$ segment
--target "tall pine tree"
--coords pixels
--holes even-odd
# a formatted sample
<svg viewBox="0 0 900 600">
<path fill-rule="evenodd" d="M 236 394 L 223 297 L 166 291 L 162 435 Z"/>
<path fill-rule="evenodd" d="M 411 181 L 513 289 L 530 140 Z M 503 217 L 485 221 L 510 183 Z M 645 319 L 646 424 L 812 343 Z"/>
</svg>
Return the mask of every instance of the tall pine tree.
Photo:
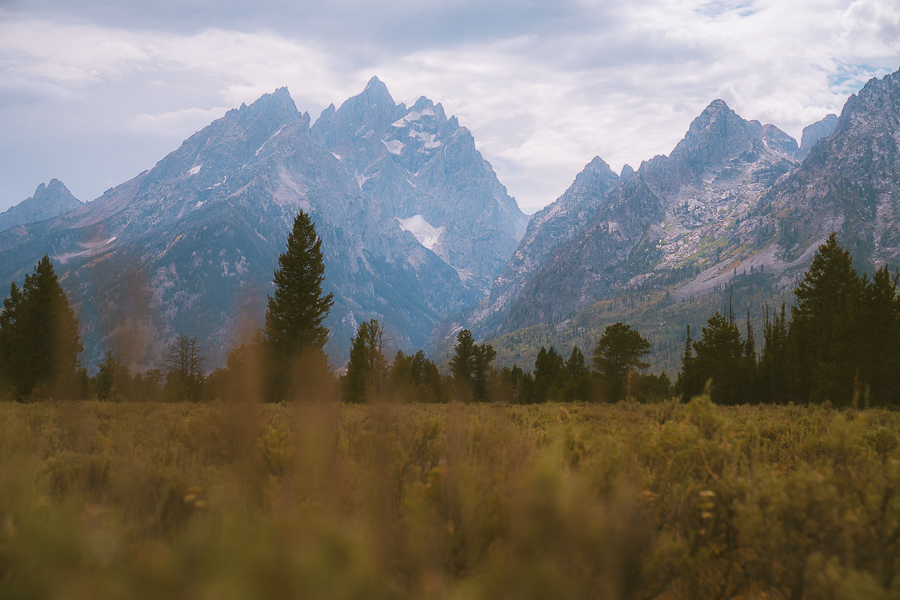
<svg viewBox="0 0 900 600">
<path fill-rule="evenodd" d="M 793 380 L 794 394 L 800 399 L 817 403 L 829 401 L 838 406 L 848 406 L 853 396 L 859 358 L 854 337 L 863 283 L 853 267 L 850 253 L 837 243 L 836 234 L 832 233 L 824 244 L 819 247 L 810 266 L 795 291 L 797 304 L 792 311 L 792 320 L 789 335 L 789 348 L 792 366 L 795 370 Z"/>
<path fill-rule="evenodd" d="M 745 347 L 741 340 L 740 331 L 734 322 L 717 311 L 707 322 L 707 326 L 702 328 L 700 339 L 692 344 L 696 354 L 695 361 L 696 369 L 702 381 L 712 380 L 710 392 L 711 400 L 717 404 L 735 404 L 741 402 L 743 398 L 744 385 L 742 364 Z"/>
<path fill-rule="evenodd" d="M 79 363 L 78 354 L 83 350 L 78 329 L 78 321 L 58 280 L 49 257 L 45 255 L 37 264 L 32 274 L 27 275 L 21 291 L 12 283 L 10 295 L 4 302 L 5 311 L 0 318 L 0 367 L 5 386 L 15 390 L 14 395 L 20 400 L 33 396 L 40 398 L 72 398 L 80 395 L 77 384 Z"/>
<path fill-rule="evenodd" d="M 269 373 L 267 398 L 277 401 L 288 396 L 293 386 L 300 393 L 307 387 L 309 377 L 327 367 L 327 358 L 322 352 L 329 330 L 322 324 L 333 303 L 333 294 L 322 295 L 322 284 L 326 275 L 320 240 L 309 215 L 301 210 L 295 219 L 287 241 L 286 251 L 279 256 L 277 269 L 274 274 L 275 294 L 269 297 L 265 323 L 265 347 Z"/>
</svg>

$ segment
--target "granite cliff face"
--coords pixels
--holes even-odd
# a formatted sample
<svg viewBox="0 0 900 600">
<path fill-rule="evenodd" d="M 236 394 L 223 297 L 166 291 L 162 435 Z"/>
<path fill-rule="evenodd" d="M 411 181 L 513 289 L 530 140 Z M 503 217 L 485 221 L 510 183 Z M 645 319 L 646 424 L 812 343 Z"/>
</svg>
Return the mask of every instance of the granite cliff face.
<svg viewBox="0 0 900 600">
<path fill-rule="evenodd" d="M 838 123 L 838 117 L 833 114 L 829 114 L 823 119 L 804 128 L 802 133 L 800 147 L 800 158 L 802 159 L 806 157 L 814 145 L 820 140 L 831 136 L 834 132 Z"/>
<path fill-rule="evenodd" d="M 456 259 L 455 248 L 465 240 L 439 235 L 434 245 L 418 237 L 414 215 L 427 215 L 428 224 L 455 231 L 453 221 L 442 221 L 427 207 L 455 199 L 478 212 L 485 194 L 473 199 L 464 192 L 478 182 L 458 180 L 472 174 L 471 164 L 454 171 L 446 166 L 450 158 L 468 152 L 482 175 L 493 173 L 473 147 L 470 136 L 452 120 L 436 119 L 439 132 L 406 155 L 390 152 L 392 140 L 325 145 L 326 133 L 338 141 L 356 131 L 364 141 L 373 124 L 381 123 L 379 131 L 412 132 L 391 125 L 411 111 L 386 102 L 362 111 L 339 111 L 313 131 L 308 114 L 299 113 L 285 88 L 233 111 L 191 137 L 151 169 L 64 216 L 0 233 L 0 282 L 20 281 L 42 255 L 49 252 L 79 314 L 87 349 L 83 363 L 93 366 L 107 347 L 124 353 L 127 362 L 138 368 L 155 364 L 176 334 L 198 335 L 212 365 L 219 364 L 243 331 L 260 324 L 278 255 L 282 251 L 294 216 L 300 208 L 310 213 L 322 239 L 326 268 L 325 291 L 335 294 L 335 303 L 326 323 L 332 332 L 326 350 L 337 367 L 344 361 L 358 322 L 373 317 L 383 322 L 393 346 L 407 350 L 422 347 L 436 322 L 479 298 L 481 290 L 459 271 L 469 268 L 489 281 L 502 266 L 478 262 L 478 256 Z M 393 192 L 390 185 L 399 185 L 394 157 L 418 162 L 423 183 L 429 167 L 442 172 L 444 187 L 459 191 L 460 197 L 425 194 L 421 203 L 406 182 Z M 489 200 L 513 203 L 508 225 L 494 221 L 494 226 L 514 233 L 522 218 L 512 198 L 489 196 Z M 472 240 L 472 245 L 485 244 L 487 255 L 501 255 L 512 241 Z M 369 101 L 378 84 L 373 84 L 349 104 Z M 441 163 L 429 155 L 414 155 L 418 148 L 444 156 Z M 400 211 L 401 200 L 409 202 L 410 215 Z M 417 105 L 421 114 L 429 103 L 423 99 Z M 373 191 L 364 192 L 366 176 Z"/>
<path fill-rule="evenodd" d="M 760 219 L 777 223 L 779 252 L 788 259 L 805 255 L 832 231 L 837 231 L 840 242 L 852 252 L 859 268 L 871 270 L 884 264 L 900 265 L 900 125 L 900 70 L 881 79 L 872 79 L 859 92 L 848 99 L 831 135 L 815 144 L 801 166 L 771 189 L 761 201 Z"/>
<path fill-rule="evenodd" d="M 26 199 L 0 214 L 0 231 L 17 226 L 49 219 L 73 210 L 83 203 L 73 196 L 63 183 L 56 179 L 52 179 L 48 184 L 40 184 L 32 197 Z"/>
<path fill-rule="evenodd" d="M 363 93 L 348 100 L 336 111 L 333 106 L 325 110 L 312 129 L 313 135 L 337 158 L 365 197 L 383 206 L 404 230 L 457 271 L 466 285 L 480 296 L 488 293 L 492 280 L 503 267 L 524 232 L 528 220 L 497 179 L 490 165 L 476 149 L 472 135 L 453 118 L 446 117 L 442 106 L 422 97 L 410 108 L 395 104 L 383 83 L 373 77 Z"/>
</svg>

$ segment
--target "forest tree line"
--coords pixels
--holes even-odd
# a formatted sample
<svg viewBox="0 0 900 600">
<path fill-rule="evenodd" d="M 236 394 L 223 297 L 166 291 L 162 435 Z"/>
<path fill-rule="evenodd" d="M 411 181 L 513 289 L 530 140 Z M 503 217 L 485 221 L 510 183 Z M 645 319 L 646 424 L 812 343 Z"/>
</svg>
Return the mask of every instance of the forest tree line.
<svg viewBox="0 0 900 600">
<path fill-rule="evenodd" d="M 744 338 L 732 311 L 714 313 L 695 341 L 688 330 L 681 369 L 674 386 L 666 374 L 644 374 L 651 344 L 626 323 L 608 325 L 588 357 L 576 345 L 566 357 L 552 347 L 540 349 L 531 372 L 516 365 L 500 369 L 492 366 L 497 354 L 491 345 L 476 342 L 467 328 L 458 332 L 447 376 L 421 350 L 411 355 L 398 350 L 390 362 L 384 354 L 383 325 L 374 319 L 359 324 L 345 374 L 336 379 L 330 371 L 323 349 L 329 331 L 321 324 L 334 300 L 321 292 L 325 274 L 320 242 L 309 215 L 300 211 L 274 275 L 275 293 L 268 301 L 265 324 L 250 341 L 231 350 L 225 367 L 205 373 L 206 360 L 197 338 L 178 334 L 166 353 L 162 368 L 132 375 L 119 354 L 108 349 L 92 377 L 79 365 L 78 354 L 82 350 L 77 321 L 46 255 L 19 289 L 14 281 L 0 317 L 0 394 L 21 401 L 51 398 L 150 401 L 207 401 L 248 397 L 271 401 L 317 397 L 339 398 L 348 403 L 392 402 L 506 402 L 520 404 L 666 399 L 674 395 L 686 400 L 702 393 L 707 384 L 713 401 L 722 404 L 808 402 L 863 406 L 897 404 L 900 397 L 900 301 L 896 294 L 897 276 L 884 267 L 871 277 L 857 275 L 848 252 L 838 245 L 834 234 L 821 246 L 796 290 L 797 305 L 767 314 L 759 353 L 748 315 Z"/>
</svg>

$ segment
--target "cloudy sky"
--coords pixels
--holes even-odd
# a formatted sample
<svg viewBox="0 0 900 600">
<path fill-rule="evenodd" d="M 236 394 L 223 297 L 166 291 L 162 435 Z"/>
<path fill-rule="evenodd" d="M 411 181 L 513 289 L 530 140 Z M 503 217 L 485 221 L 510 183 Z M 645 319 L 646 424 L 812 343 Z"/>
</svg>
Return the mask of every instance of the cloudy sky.
<svg viewBox="0 0 900 600">
<path fill-rule="evenodd" d="M 385 82 L 396 101 L 411 104 L 422 94 L 441 104 L 473 132 L 478 147 L 528 214 L 556 199 L 591 158 L 599 155 L 616 170 L 671 151 L 694 117 L 713 99 L 722 98 L 743 117 L 773 123 L 798 139 L 804 126 L 840 109 L 847 98 L 872 77 L 879 77 L 900 68 L 900 9 L 897 0 L 728 0 L 707 2 L 687 0 L 590 1 L 486 0 L 348 0 L 283 2 L 265 0 L 0 0 L 0 211 L 33 194 L 36 185 L 56 177 L 85 201 L 149 168 L 189 136 L 231 108 L 287 85 L 299 109 L 317 117 L 323 108 L 360 92 L 373 74 Z"/>
</svg>

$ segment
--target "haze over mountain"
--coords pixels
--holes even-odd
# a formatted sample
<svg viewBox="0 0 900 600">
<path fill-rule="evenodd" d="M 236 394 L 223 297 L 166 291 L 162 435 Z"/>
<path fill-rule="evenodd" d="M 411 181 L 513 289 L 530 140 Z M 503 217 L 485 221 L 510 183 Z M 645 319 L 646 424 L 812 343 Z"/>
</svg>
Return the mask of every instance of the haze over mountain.
<svg viewBox="0 0 900 600">
<path fill-rule="evenodd" d="M 213 365 L 220 363 L 245 326 L 260 323 L 276 262 L 295 214 L 301 209 L 310 212 L 322 239 L 326 266 L 325 291 L 335 293 L 335 304 L 326 323 L 333 333 L 326 348 L 334 365 L 342 364 L 358 322 L 373 317 L 385 323 L 392 346 L 408 349 L 422 347 L 436 322 L 480 298 L 517 242 L 526 220 L 478 152 L 468 131 L 423 97 L 412 109 L 394 104 L 383 85 L 374 78 L 363 93 L 347 101 L 338 111 L 326 111 L 312 130 L 309 114 L 299 114 L 285 87 L 226 115 L 191 137 L 154 167 L 73 212 L 48 221 L 22 226 L 0 234 L 0 281 L 20 280 L 42 255 L 49 252 L 78 311 L 87 349 L 84 363 L 93 365 L 107 346 L 124 353 L 127 362 L 137 367 L 154 364 L 176 334 L 198 335 Z M 467 229 L 477 242 L 472 250 L 459 238 Z"/>
<path fill-rule="evenodd" d="M 19 225 L 46 220 L 73 210 L 83 203 L 74 197 L 64 184 L 53 178 L 48 184 L 40 184 L 33 195 L 0 214 L 0 231 Z"/>
</svg>

